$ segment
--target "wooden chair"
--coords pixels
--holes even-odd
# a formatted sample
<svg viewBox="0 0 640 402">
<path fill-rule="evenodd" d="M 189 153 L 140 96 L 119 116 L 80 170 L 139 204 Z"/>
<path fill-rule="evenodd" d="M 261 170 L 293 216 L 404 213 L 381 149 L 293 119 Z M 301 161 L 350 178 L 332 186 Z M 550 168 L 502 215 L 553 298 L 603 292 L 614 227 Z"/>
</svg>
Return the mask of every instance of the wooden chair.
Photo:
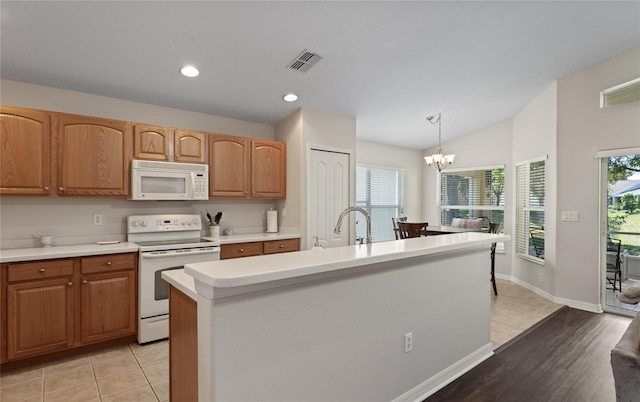
<svg viewBox="0 0 640 402">
<path fill-rule="evenodd" d="M 491 246 L 491 280 L 494 292 L 496 296 L 498 295 L 495 277 L 495 257 L 496 247 L 497 243 L 493 242 Z M 488 232 L 491 233 L 498 233 L 501 225 L 500 221 L 497 223 L 489 223 L 489 227 Z"/>
<path fill-rule="evenodd" d="M 400 238 L 398 223 L 399 222 L 405 222 L 407 221 L 407 217 L 397 217 L 399 218 L 392 217 L 391 220 L 392 220 L 393 228 L 396 240 L 399 240 Z"/>
<path fill-rule="evenodd" d="M 613 239 L 607 239 L 607 253 L 606 276 L 608 284 L 612 285 L 613 292 L 622 291 L 621 286 L 621 247 L 621 240 Z"/>
<path fill-rule="evenodd" d="M 398 232 L 400 236 L 400 239 L 419 237 L 423 235 L 426 236 L 426 231 L 429 223 L 424 222 L 420 223 L 406 222 L 400 222 L 399 220 L 398 224 L 399 228 Z"/>
</svg>

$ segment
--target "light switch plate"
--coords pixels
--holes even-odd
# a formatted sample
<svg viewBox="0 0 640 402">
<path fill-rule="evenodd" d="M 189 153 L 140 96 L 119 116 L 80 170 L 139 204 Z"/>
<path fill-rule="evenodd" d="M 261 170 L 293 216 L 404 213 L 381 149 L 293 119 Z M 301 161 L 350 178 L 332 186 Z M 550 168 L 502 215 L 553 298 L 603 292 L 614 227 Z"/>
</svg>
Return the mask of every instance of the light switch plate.
<svg viewBox="0 0 640 402">
<path fill-rule="evenodd" d="M 567 222 L 578 222 L 579 220 L 579 212 L 577 211 L 562 211 L 561 220 Z"/>
</svg>

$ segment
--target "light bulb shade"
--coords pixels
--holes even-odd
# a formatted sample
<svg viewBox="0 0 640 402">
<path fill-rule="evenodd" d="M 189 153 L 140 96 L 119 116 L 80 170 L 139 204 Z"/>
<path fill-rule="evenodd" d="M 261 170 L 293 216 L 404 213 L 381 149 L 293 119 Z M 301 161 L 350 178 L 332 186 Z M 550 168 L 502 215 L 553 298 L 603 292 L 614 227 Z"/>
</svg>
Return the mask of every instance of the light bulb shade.
<svg viewBox="0 0 640 402">
<path fill-rule="evenodd" d="M 425 156 L 424 158 L 427 164 L 428 165 L 429 165 L 433 164 L 434 160 L 433 156 Z"/>
<path fill-rule="evenodd" d="M 445 155 L 445 158 L 448 164 L 449 162 L 449 164 L 453 163 L 455 156 L 455 154 L 448 154 L 450 155 Z"/>
</svg>

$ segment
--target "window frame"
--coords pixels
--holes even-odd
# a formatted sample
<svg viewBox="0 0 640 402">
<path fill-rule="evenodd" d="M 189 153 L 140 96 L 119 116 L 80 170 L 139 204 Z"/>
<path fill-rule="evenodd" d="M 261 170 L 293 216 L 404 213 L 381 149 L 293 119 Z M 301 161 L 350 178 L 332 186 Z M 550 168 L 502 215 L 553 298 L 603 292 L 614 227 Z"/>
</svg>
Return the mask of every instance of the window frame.
<svg viewBox="0 0 640 402">
<path fill-rule="evenodd" d="M 515 163 L 514 167 L 515 175 L 514 179 L 515 185 L 515 192 L 514 215 L 515 219 L 514 248 L 514 253 L 517 257 L 545 266 L 545 261 L 544 254 L 542 258 L 529 254 L 530 245 L 530 233 L 529 231 L 531 222 L 530 217 L 530 212 L 544 212 L 543 229 L 546 223 L 546 209 L 547 181 L 548 155 L 538 157 L 521 161 Z M 531 175 L 531 165 L 539 162 L 544 162 L 544 176 L 543 180 L 544 188 L 544 206 L 530 206 L 531 195 L 530 191 Z M 521 186 L 519 186 L 519 167 L 527 166 L 527 173 L 526 182 Z M 521 191 L 525 191 L 528 193 L 524 196 L 525 204 L 521 207 L 520 202 Z M 527 247 L 526 252 L 522 251 L 521 246 L 526 243 Z M 521 213 L 526 222 L 520 223 L 521 219 L 519 215 Z M 546 234 L 543 234 L 543 240 L 546 245 Z"/>
<path fill-rule="evenodd" d="M 438 215 L 438 221 L 440 225 L 443 225 L 442 218 L 442 209 L 458 209 L 471 210 L 492 211 L 496 210 L 505 212 L 505 205 L 500 206 L 490 205 L 464 205 L 442 204 L 442 175 L 452 173 L 488 171 L 498 169 L 502 169 L 506 171 L 506 165 L 492 165 L 488 166 L 461 168 L 451 169 L 447 168 L 445 172 L 439 172 L 437 176 L 437 187 L 436 191 Z M 503 225 L 502 229 L 504 229 L 504 221 Z M 506 205 L 506 200 L 504 202 Z"/>
<path fill-rule="evenodd" d="M 393 205 L 386 205 L 381 208 L 391 208 L 396 207 L 401 215 L 398 216 L 403 216 L 406 202 L 406 169 L 400 168 L 366 164 L 356 164 L 356 173 L 355 178 L 356 184 L 355 205 L 364 209 L 369 213 L 372 223 L 372 238 L 374 242 L 391 241 L 389 240 L 375 240 L 375 225 L 374 221 L 376 217 L 374 213 L 372 213 L 372 209 L 379 208 L 382 206 L 371 206 L 371 190 L 369 184 L 367 198 L 365 205 L 362 205 L 358 200 L 357 190 L 358 186 L 358 168 L 363 168 L 369 170 L 381 170 L 398 173 L 402 174 L 401 193 L 396 193 L 402 204 L 397 206 Z M 393 229 L 391 220 L 390 218 L 388 224 L 389 228 L 389 232 L 393 237 Z M 356 225 L 355 231 L 357 236 L 359 236 L 358 231 L 358 225 Z M 383 225 L 386 226 L 388 222 L 384 222 Z M 392 240 L 396 240 L 394 236 Z"/>
</svg>

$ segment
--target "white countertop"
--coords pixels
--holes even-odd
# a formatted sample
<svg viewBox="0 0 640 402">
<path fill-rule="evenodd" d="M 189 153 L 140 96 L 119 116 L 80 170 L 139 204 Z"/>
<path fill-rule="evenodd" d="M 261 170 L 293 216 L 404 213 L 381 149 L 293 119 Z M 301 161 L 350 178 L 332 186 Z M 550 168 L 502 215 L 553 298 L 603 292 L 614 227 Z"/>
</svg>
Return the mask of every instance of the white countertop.
<svg viewBox="0 0 640 402">
<path fill-rule="evenodd" d="M 16 262 L 38 260 L 75 257 L 82 256 L 112 254 L 134 252 L 138 251 L 138 245 L 128 242 L 122 242 L 117 244 L 99 245 L 95 243 L 90 244 L 44 247 L 0 250 L 0 263 Z"/>
<path fill-rule="evenodd" d="M 255 233 L 243 234 L 225 235 L 221 234 L 219 237 L 220 244 L 226 244 L 241 243 L 265 241 L 291 239 L 300 238 L 300 233 L 294 232 L 287 232 L 269 233 L 263 232 L 265 233 Z M 205 237 L 203 238 L 211 241 L 215 241 L 215 238 L 211 237 Z"/>
<path fill-rule="evenodd" d="M 175 269 L 173 270 L 166 270 L 161 273 L 162 278 L 164 279 L 183 293 L 192 299 L 197 301 L 197 294 L 194 282 L 194 278 L 184 272 L 184 269 Z"/>
<path fill-rule="evenodd" d="M 493 242 L 510 240 L 510 236 L 499 234 L 465 233 L 424 237 L 363 245 L 349 246 L 242 258 L 185 265 L 185 272 L 203 284 L 215 288 L 229 288 L 256 284 L 373 264 L 427 255 L 434 255 L 475 248 L 488 247 Z"/>
</svg>

